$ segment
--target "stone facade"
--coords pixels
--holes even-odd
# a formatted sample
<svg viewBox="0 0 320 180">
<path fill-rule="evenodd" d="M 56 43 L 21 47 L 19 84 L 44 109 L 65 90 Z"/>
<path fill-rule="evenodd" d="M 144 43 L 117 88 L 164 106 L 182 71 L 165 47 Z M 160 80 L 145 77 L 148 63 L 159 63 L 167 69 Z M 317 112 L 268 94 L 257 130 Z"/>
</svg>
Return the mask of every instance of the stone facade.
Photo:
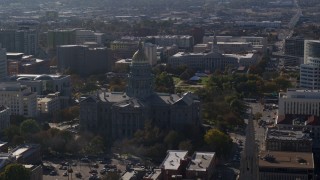
<svg viewBox="0 0 320 180">
<path fill-rule="evenodd" d="M 139 48 L 139 50 L 133 55 L 128 82 L 128 86 L 126 92 L 111 92 L 99 91 L 94 95 L 86 98 L 80 102 L 80 127 L 82 131 L 87 131 L 102 135 L 114 139 L 131 137 L 136 130 L 143 128 L 146 121 L 150 121 L 162 128 L 166 128 L 181 129 L 187 126 L 200 126 L 201 122 L 200 107 L 200 102 L 196 96 L 191 93 L 179 94 L 175 94 L 155 93 L 153 90 L 153 76 L 151 72 L 151 67 L 144 53 L 141 42 Z"/>
</svg>

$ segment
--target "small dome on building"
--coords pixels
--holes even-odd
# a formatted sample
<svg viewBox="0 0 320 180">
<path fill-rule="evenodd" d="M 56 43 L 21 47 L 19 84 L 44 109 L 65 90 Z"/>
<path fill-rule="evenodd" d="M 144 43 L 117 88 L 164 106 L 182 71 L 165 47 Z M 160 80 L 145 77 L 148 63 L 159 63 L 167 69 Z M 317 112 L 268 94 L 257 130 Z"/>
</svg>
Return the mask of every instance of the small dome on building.
<svg viewBox="0 0 320 180">
<path fill-rule="evenodd" d="M 148 63 L 148 60 L 146 55 L 145 54 L 141 40 L 139 43 L 139 47 L 137 51 L 135 53 L 132 58 L 132 63 Z"/>
<path fill-rule="evenodd" d="M 47 75 L 41 75 L 37 76 L 34 80 L 53 80 L 53 78 L 51 76 Z"/>
</svg>

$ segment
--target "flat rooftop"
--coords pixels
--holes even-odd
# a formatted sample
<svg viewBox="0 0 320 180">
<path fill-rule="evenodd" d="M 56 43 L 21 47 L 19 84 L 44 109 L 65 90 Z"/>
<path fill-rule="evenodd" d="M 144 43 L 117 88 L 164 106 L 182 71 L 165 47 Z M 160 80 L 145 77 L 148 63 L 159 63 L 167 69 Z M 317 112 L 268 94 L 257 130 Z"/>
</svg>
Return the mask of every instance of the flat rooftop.
<svg viewBox="0 0 320 180">
<path fill-rule="evenodd" d="M 313 100 L 320 99 L 320 90 L 314 90 L 300 89 L 290 88 L 292 89 L 288 89 L 287 92 L 283 92 L 279 93 L 279 98 L 291 98 L 304 99 Z"/>
<path fill-rule="evenodd" d="M 147 174 L 145 177 L 145 178 L 154 180 L 158 180 L 161 175 L 162 171 L 161 173 L 161 169 L 154 169 L 154 170 L 151 174 Z"/>
<path fill-rule="evenodd" d="M 303 131 L 284 130 L 272 129 L 268 129 L 266 138 L 269 139 L 286 140 L 299 140 L 312 141 L 312 138 L 306 133 L 301 132 Z"/>
<path fill-rule="evenodd" d="M 0 141 L 0 147 L 1 147 L 7 144 L 7 142 Z"/>
<path fill-rule="evenodd" d="M 207 169 L 210 165 L 214 159 L 215 155 L 215 153 L 213 152 L 195 152 L 193 155 L 191 160 L 187 168 L 187 170 L 204 171 L 208 170 Z"/>
<path fill-rule="evenodd" d="M 272 151 L 261 151 L 259 154 L 258 165 L 259 163 L 259 168 L 275 168 L 306 169 L 314 169 L 314 162 L 313 153 L 311 152 L 292 152 Z"/>
<path fill-rule="evenodd" d="M 187 156 L 188 151 L 178 150 L 169 150 L 166 157 L 162 163 L 160 167 L 164 168 L 166 170 L 177 170 L 180 166 L 180 160 L 184 160 Z"/>
</svg>

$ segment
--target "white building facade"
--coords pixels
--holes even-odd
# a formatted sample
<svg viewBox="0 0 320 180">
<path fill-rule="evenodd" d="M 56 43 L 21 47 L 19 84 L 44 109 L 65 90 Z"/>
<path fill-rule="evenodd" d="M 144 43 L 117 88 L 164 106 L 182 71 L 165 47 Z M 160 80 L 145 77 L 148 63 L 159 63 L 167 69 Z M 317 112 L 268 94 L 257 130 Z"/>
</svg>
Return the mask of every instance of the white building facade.
<svg viewBox="0 0 320 180">
<path fill-rule="evenodd" d="M 71 96 L 71 80 L 69 75 L 49 74 L 18 74 L 19 75 L 11 76 L 10 80 L 19 82 L 20 84 L 25 85 L 31 88 L 31 91 L 41 96 L 51 94 L 49 93 L 54 93 L 59 92 L 60 98 L 60 103 L 62 108 L 68 107 Z"/>
<path fill-rule="evenodd" d="M 5 83 L 0 83 L 0 100 L 1 98 L 0 105 L 1 105 L 9 107 L 10 111 L 10 115 L 21 115 L 27 117 L 36 117 L 37 115 L 37 103 L 36 94 L 32 92 L 31 93 L 31 89 L 18 83 L 7 82 Z"/>
<path fill-rule="evenodd" d="M 100 45 L 103 45 L 104 41 L 104 33 L 97 33 L 93 31 L 89 30 L 87 30 L 77 29 L 75 32 L 76 44 L 82 44 L 86 42 L 95 42 Z"/>
<path fill-rule="evenodd" d="M 192 49 L 192 48 L 194 44 L 194 40 L 192 36 L 188 35 L 164 35 L 162 36 L 147 36 L 148 39 L 154 39 L 156 45 L 163 46 L 171 46 L 175 44 L 176 45 L 180 48 L 183 49 Z"/>
<path fill-rule="evenodd" d="M 45 97 L 39 98 L 37 98 L 38 112 L 40 114 L 52 114 L 59 111 L 61 109 L 60 106 L 59 94 L 58 92 L 56 93 L 49 94 Z"/>
<path fill-rule="evenodd" d="M 320 91 L 318 90 L 312 90 L 292 89 L 288 89 L 286 93 L 280 93 L 279 96 L 279 104 L 278 115 L 279 117 L 283 117 L 288 114 L 301 115 L 309 115 L 320 116 Z"/>
<path fill-rule="evenodd" d="M 157 64 L 157 46 L 151 43 L 144 43 L 144 48 L 145 54 L 147 57 L 150 65 L 152 66 Z"/>
<path fill-rule="evenodd" d="M 301 64 L 300 69 L 300 87 L 310 89 L 320 89 L 320 41 L 318 40 L 305 40 L 304 49 L 304 64 Z"/>
</svg>

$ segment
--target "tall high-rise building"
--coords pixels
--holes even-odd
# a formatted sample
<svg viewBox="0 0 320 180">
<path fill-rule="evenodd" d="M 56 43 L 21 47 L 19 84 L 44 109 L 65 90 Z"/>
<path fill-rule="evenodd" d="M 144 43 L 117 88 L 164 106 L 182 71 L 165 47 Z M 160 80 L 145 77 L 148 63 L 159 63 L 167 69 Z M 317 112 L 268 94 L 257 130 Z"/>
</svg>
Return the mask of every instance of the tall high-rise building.
<svg viewBox="0 0 320 180">
<path fill-rule="evenodd" d="M 320 41 L 318 40 L 305 40 L 304 49 L 304 62 L 305 63 L 300 66 L 300 87 L 311 89 L 320 89 Z"/>
<path fill-rule="evenodd" d="M 82 75 L 87 75 L 99 73 L 105 73 L 111 70 L 112 65 L 111 64 L 111 54 L 109 49 L 103 47 L 99 48 L 92 48 L 88 46 L 84 45 L 63 45 L 57 47 L 57 52 L 58 68 L 60 72 L 63 72 L 69 70 L 72 72 Z"/>
<path fill-rule="evenodd" d="M 0 80 L 2 80 L 6 78 L 7 76 L 7 60 L 6 53 L 6 49 L 2 48 L 1 47 L 1 43 L 0 46 Z"/>
<path fill-rule="evenodd" d="M 76 35 L 75 30 L 71 29 L 73 30 L 54 30 L 48 31 L 47 38 L 47 45 L 49 49 L 54 49 L 57 47 L 55 46 L 64 45 L 69 45 L 76 44 Z"/>
<path fill-rule="evenodd" d="M 5 48 L 7 52 L 19 52 L 30 55 L 37 55 L 38 51 L 38 31 L 34 29 L 24 28 L 17 30 L 0 30 L 0 44 L 1 42 L 3 48 Z"/>
<path fill-rule="evenodd" d="M 3 48 L 6 48 L 7 52 L 13 52 L 17 51 L 15 49 L 15 30 L 0 30 L 0 42 Z"/>
<path fill-rule="evenodd" d="M 144 50 L 150 65 L 152 66 L 156 64 L 157 62 L 157 46 L 151 43 L 145 43 L 144 46 Z"/>
<path fill-rule="evenodd" d="M 304 55 L 304 39 L 300 37 L 293 37 L 285 40 L 284 51 L 286 55 L 296 56 L 299 57 L 303 57 Z"/>
<path fill-rule="evenodd" d="M 38 34 L 37 30 L 29 29 L 20 29 L 22 30 L 17 30 L 15 33 L 15 52 L 21 52 L 27 54 L 33 55 L 37 55 L 38 51 Z"/>
<path fill-rule="evenodd" d="M 93 31 L 89 30 L 76 30 L 76 43 L 79 44 L 83 44 L 85 42 L 96 42 L 97 40 L 97 39 Z"/>
</svg>

